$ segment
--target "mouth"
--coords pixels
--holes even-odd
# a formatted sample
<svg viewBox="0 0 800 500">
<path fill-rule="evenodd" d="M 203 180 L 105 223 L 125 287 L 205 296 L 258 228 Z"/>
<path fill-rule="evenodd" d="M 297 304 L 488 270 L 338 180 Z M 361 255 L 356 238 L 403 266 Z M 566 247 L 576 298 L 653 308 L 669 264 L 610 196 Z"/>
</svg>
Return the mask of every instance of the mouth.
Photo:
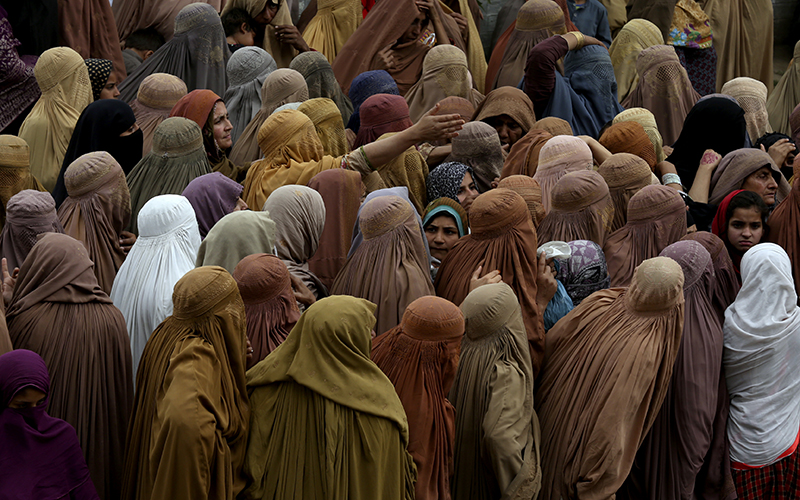
<svg viewBox="0 0 800 500">
<path fill-rule="evenodd" d="M 746 247 L 751 247 L 753 246 L 753 242 L 751 241 L 740 241 L 739 244 L 739 246 Z"/>
</svg>

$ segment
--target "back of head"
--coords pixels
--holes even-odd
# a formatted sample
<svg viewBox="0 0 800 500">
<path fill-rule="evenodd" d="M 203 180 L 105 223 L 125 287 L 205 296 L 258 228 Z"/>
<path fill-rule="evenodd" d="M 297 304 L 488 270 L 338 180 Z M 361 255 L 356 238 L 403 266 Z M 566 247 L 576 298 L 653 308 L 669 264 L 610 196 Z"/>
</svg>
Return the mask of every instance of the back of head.
<svg viewBox="0 0 800 500">
<path fill-rule="evenodd" d="M 236 283 L 232 276 L 223 268 L 216 266 L 206 266 L 192 269 L 175 284 L 173 295 L 173 317 L 180 320 L 189 321 L 198 321 L 206 315 L 213 312 L 230 297 L 234 294 L 239 295 Z"/>
<path fill-rule="evenodd" d="M 408 305 L 403 315 L 401 325 L 406 335 L 417 340 L 434 341 L 458 338 L 464 333 L 465 323 L 464 316 L 460 308 L 446 299 L 433 296 L 427 296 L 416 299 Z"/>
<path fill-rule="evenodd" d="M 274 71 L 277 67 L 276 63 L 272 56 L 260 47 L 248 46 L 239 49 L 232 54 L 227 64 L 227 72 L 229 83 L 229 89 L 235 87 L 250 83 L 269 72 Z"/>
<path fill-rule="evenodd" d="M 187 94 L 187 88 L 185 83 L 179 78 L 173 75 L 165 73 L 155 73 L 146 77 L 142 82 L 138 90 L 137 99 L 140 103 L 151 108 L 168 111 L 172 109 L 179 100 Z"/>
<path fill-rule="evenodd" d="M 650 185 L 643 188 L 631 198 L 628 207 L 628 223 L 637 223 L 673 217 L 682 213 L 685 214 L 685 203 L 681 197 L 675 189 L 666 186 L 656 185 Z M 684 216 L 684 227 L 685 225 L 685 215 Z"/>
<path fill-rule="evenodd" d="M 57 222 L 55 202 L 49 193 L 35 190 L 23 190 L 11 197 L 8 202 L 6 207 L 7 219 L 8 224 L 17 222 L 28 225 L 44 218 L 50 219 L 54 217 Z"/>
<path fill-rule="evenodd" d="M 478 288 L 469 293 L 460 306 L 464 314 L 465 330 L 465 336 L 472 340 L 477 340 L 494 334 L 514 320 L 518 321 L 518 327 L 523 331 L 520 306 L 516 296 L 510 286 L 502 282 L 495 284 L 485 285 Z"/>
<path fill-rule="evenodd" d="M 545 117 L 535 122 L 532 128 L 543 130 L 548 132 L 554 136 L 562 135 L 567 136 L 572 136 L 573 132 L 571 126 L 567 121 L 557 117 Z"/>
<path fill-rule="evenodd" d="M 0 170 L 11 169 L 29 169 L 30 165 L 30 148 L 25 140 L 13 135 L 0 135 Z"/>
<path fill-rule="evenodd" d="M 458 114 L 466 122 L 471 121 L 473 116 L 475 113 L 475 106 L 467 99 L 457 96 L 448 96 L 439 102 L 439 115 Z"/>
<path fill-rule="evenodd" d="M 659 255 L 662 257 L 668 257 L 674 260 L 681 266 L 684 277 L 684 293 L 690 291 L 694 286 L 699 284 L 703 289 L 707 288 L 708 283 L 700 278 L 710 277 L 714 272 L 710 253 L 699 243 L 695 241 L 685 240 L 681 240 L 670 245 L 663 250 Z"/>
<path fill-rule="evenodd" d="M 532 31 L 547 30 L 554 34 L 562 34 L 566 33 L 566 29 L 564 16 L 564 12 L 556 3 L 551 0 L 531 0 L 523 4 L 518 11 L 516 18 L 516 30 L 521 31 Z"/>
<path fill-rule="evenodd" d="M 641 188 L 650 184 L 651 178 L 651 171 L 649 165 L 641 157 L 628 153 L 623 152 L 613 154 L 600 165 L 598 172 L 604 179 L 610 190 L 624 189 L 637 187 Z"/>
<path fill-rule="evenodd" d="M 403 121 L 405 126 L 397 130 L 389 130 L 382 132 L 385 133 L 391 131 L 398 132 L 410 126 L 411 122 L 409 116 L 408 105 L 404 98 L 398 95 L 384 94 L 374 94 L 365 100 L 361 106 L 359 113 L 361 122 L 361 127 L 372 127 L 393 122 Z"/>
<path fill-rule="evenodd" d="M 115 159 L 108 152 L 100 151 L 85 154 L 73 162 L 67 169 L 64 175 L 65 186 L 70 197 L 79 197 L 96 190 L 105 185 L 121 179 L 123 183 L 125 179 L 122 169 Z"/>
<path fill-rule="evenodd" d="M 657 160 L 655 149 L 643 126 L 635 121 L 625 121 L 612 124 L 601 136 L 599 140 L 600 144 L 607 148 L 612 154 L 621 153 L 630 153 L 635 155 L 644 160 L 651 170 L 655 167 Z"/>
<path fill-rule="evenodd" d="M 253 304 L 267 302 L 278 296 L 291 285 L 291 279 L 289 271 L 281 259 L 273 255 L 262 253 L 249 255 L 239 262 L 234 270 L 233 275 L 245 304 Z"/>
<path fill-rule="evenodd" d="M 220 265 L 231 273 L 243 257 L 256 253 L 274 252 L 276 225 L 272 220 L 267 212 L 258 212 L 246 210 L 229 213 L 216 222 L 203 241 L 197 255 L 197 265 Z"/>
<path fill-rule="evenodd" d="M 379 237 L 384 234 L 391 231 L 409 219 L 414 217 L 414 210 L 412 206 L 403 199 L 397 196 L 381 196 L 373 199 L 364 204 L 359 214 L 358 223 L 365 240 L 368 240 Z"/>
<path fill-rule="evenodd" d="M 202 238 L 204 237 L 215 223 L 224 216 L 233 211 L 239 198 L 243 192 L 243 186 L 218 172 L 213 172 L 196 178 L 189 183 L 182 193 L 191 203 L 197 217 Z"/>
<path fill-rule="evenodd" d="M 469 213 L 473 239 L 489 239 L 494 238 L 523 223 L 530 218 L 527 206 L 523 198 L 515 192 L 507 189 L 496 188 L 477 197 L 472 204 Z"/>
<path fill-rule="evenodd" d="M 195 249 L 200 246 L 200 237 L 195 214 L 191 204 L 185 197 L 179 195 L 165 194 L 153 198 L 146 202 L 139 212 L 138 219 L 139 238 L 147 238 L 156 237 L 175 232 L 180 232 L 187 235 L 192 242 Z"/>
<path fill-rule="evenodd" d="M 591 168 L 593 161 L 591 150 L 585 142 L 579 138 L 572 136 L 560 135 L 552 138 L 543 146 L 540 152 L 537 173 L 552 169 L 586 169 Z"/>
<path fill-rule="evenodd" d="M 157 51 L 165 42 L 164 37 L 154 27 L 147 28 L 138 30 L 130 34 L 124 41 L 126 49 L 136 49 L 144 51 Z"/>
<path fill-rule="evenodd" d="M 566 212 L 579 211 L 608 197 L 609 190 L 602 176 L 593 170 L 587 170 L 568 173 L 557 182 L 552 192 L 552 209 Z"/>
<path fill-rule="evenodd" d="M 159 157 L 166 158 L 176 158 L 185 156 L 195 152 L 201 151 L 205 154 L 202 135 L 200 127 L 192 120 L 181 117 L 172 117 L 166 119 L 157 126 L 153 137 L 152 154 Z"/>
<path fill-rule="evenodd" d="M 571 250 L 571 255 L 569 259 L 561 261 L 557 275 L 557 279 L 564 285 L 575 306 L 596 291 L 608 288 L 611 284 L 605 256 L 601 247 L 597 243 L 587 240 L 576 240 L 568 243 Z"/>
<path fill-rule="evenodd" d="M 635 122 L 640 124 L 643 128 L 654 148 L 656 157 L 656 164 L 666 159 L 663 150 L 663 139 L 658 129 L 658 125 L 652 112 L 644 108 L 628 108 L 617 115 L 613 120 L 614 124 L 626 122 Z"/>
<path fill-rule="evenodd" d="M 638 314 L 662 314 L 667 312 L 684 301 L 683 296 L 684 276 L 680 265 L 673 259 L 666 257 L 656 257 L 644 261 L 636 269 L 626 295 L 626 301 L 629 307 Z"/>
<path fill-rule="evenodd" d="M 243 24 L 247 25 L 248 29 L 255 31 L 256 27 L 255 22 L 247 10 L 240 8 L 235 8 L 228 10 L 221 15 L 221 22 L 222 22 L 226 37 L 235 35 L 240 29 Z"/>
<path fill-rule="evenodd" d="M 258 133 L 258 144 L 264 154 L 264 160 L 272 164 L 286 164 L 290 160 L 301 161 L 318 161 L 322 156 L 322 145 L 311 120 L 302 112 L 295 110 L 282 110 L 270 115 L 261 126 Z"/>
<path fill-rule="evenodd" d="M 262 104 L 272 109 L 267 109 L 270 113 L 280 106 L 289 102 L 298 102 L 307 100 L 309 96 L 307 84 L 302 74 L 293 69 L 285 68 L 279 68 L 268 75 L 264 82 L 261 92 Z"/>
<path fill-rule="evenodd" d="M 484 157 L 493 156 L 502 151 L 499 137 L 495 128 L 488 124 L 480 121 L 472 121 L 464 124 L 458 135 L 452 139 L 453 156 L 469 160 L 473 160 L 477 156 Z"/>
<path fill-rule="evenodd" d="M 534 226 L 537 226 L 545 216 L 544 206 L 542 204 L 542 194 L 541 187 L 536 180 L 526 175 L 512 175 L 502 179 L 498 184 L 498 188 L 508 189 L 517 193 L 525 200 Z"/>
</svg>

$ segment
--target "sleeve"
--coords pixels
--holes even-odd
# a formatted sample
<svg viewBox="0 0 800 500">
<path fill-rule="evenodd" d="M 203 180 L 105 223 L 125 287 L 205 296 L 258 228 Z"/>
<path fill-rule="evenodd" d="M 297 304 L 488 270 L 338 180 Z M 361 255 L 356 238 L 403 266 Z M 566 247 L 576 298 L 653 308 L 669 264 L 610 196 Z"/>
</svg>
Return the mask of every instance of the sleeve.
<svg viewBox="0 0 800 500">
<path fill-rule="evenodd" d="M 556 78 L 555 74 L 557 61 L 568 53 L 569 49 L 567 41 L 559 35 L 555 35 L 541 42 L 533 47 L 530 52 L 525 69 L 524 90 L 533 102 L 537 117 L 549 101 L 556 84 Z"/>
<path fill-rule="evenodd" d="M 603 5 L 598 3 L 599 16 L 596 37 L 609 49 L 612 42 L 611 33 L 607 9 Z"/>
</svg>

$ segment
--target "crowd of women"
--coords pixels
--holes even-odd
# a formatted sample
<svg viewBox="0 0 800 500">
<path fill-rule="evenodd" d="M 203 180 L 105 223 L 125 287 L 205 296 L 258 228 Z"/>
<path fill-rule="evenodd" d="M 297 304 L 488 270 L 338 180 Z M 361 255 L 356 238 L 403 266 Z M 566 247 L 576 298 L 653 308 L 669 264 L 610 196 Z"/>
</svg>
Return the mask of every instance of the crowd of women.
<svg viewBox="0 0 800 500">
<path fill-rule="evenodd" d="M 773 89 L 770 0 L 629 0 L 627 18 L 617 0 L 506 0 L 219 0 L 202 3 L 172 0 L 27 0 L 0 8 L 0 249 L 3 297 L 0 318 L 0 500 L 116 499 L 734 499 L 800 498 L 800 301 L 800 150 L 800 41 L 786 73 Z"/>
</svg>

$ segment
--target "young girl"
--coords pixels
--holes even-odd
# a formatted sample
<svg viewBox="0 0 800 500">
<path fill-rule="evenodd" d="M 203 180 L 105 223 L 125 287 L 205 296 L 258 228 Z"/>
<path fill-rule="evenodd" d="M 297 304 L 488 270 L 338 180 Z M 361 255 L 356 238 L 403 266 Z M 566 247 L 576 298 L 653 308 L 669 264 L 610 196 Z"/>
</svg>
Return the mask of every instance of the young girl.
<svg viewBox="0 0 800 500">
<path fill-rule="evenodd" d="M 733 262 L 740 281 L 739 264 L 745 252 L 762 241 L 766 241 L 769 229 L 766 223 L 769 211 L 761 196 L 751 191 L 737 190 L 725 197 L 718 207 L 717 212 L 712 224 L 712 232 L 723 240 Z"/>
</svg>

